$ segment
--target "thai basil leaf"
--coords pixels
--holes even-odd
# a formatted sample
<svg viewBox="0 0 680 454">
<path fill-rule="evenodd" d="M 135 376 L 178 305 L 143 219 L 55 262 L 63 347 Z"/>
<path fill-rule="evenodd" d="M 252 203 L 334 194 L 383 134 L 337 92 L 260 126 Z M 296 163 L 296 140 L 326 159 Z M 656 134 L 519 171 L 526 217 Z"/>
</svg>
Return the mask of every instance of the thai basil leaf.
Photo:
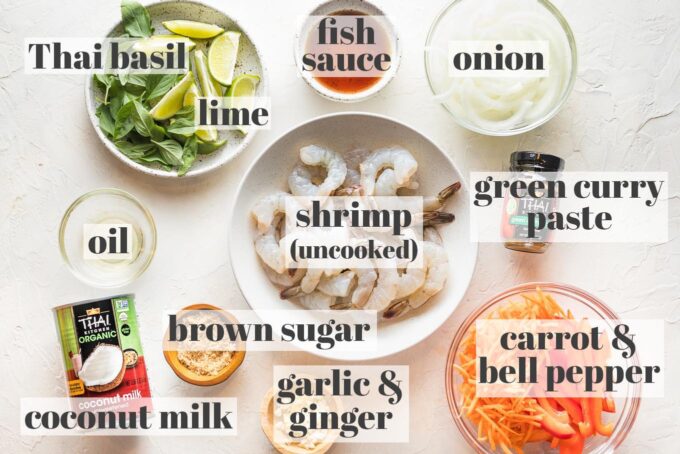
<svg viewBox="0 0 680 454">
<path fill-rule="evenodd" d="M 168 134 L 173 134 L 182 136 L 187 137 L 191 136 L 195 133 L 196 129 L 195 123 L 193 119 L 180 118 L 170 123 L 167 127 L 166 130 Z"/>
<path fill-rule="evenodd" d="M 132 101 L 134 107 L 133 114 L 134 129 L 142 136 L 149 137 L 153 140 L 159 141 L 163 139 L 165 135 L 165 131 L 161 126 L 157 125 L 151 115 L 139 101 Z"/>
<path fill-rule="evenodd" d="M 124 89 L 117 79 L 112 84 L 111 88 L 109 92 L 109 101 L 108 105 L 112 116 L 115 118 L 119 109 L 126 103 L 125 97 L 126 93 Z"/>
<path fill-rule="evenodd" d="M 146 89 L 146 76 L 137 74 L 127 74 L 124 81 L 122 75 L 119 77 L 123 86 L 128 93 L 136 97 L 140 97 L 144 93 Z"/>
<path fill-rule="evenodd" d="M 192 121 L 193 123 L 194 119 L 194 107 L 190 105 L 191 106 L 185 106 L 180 109 L 173 117 L 173 118 L 178 119 L 188 119 Z"/>
<path fill-rule="evenodd" d="M 157 146 L 158 151 L 166 164 L 174 166 L 178 166 L 182 165 L 183 148 L 177 141 L 170 139 L 160 141 L 153 141 Z"/>
<path fill-rule="evenodd" d="M 168 171 L 172 170 L 173 166 L 167 164 L 164 159 L 158 151 L 156 151 L 153 153 L 145 156 L 139 159 L 139 162 L 145 164 L 158 164 L 164 169 Z"/>
<path fill-rule="evenodd" d="M 155 145 L 151 142 L 134 144 L 127 141 L 116 141 L 115 144 L 118 149 L 126 156 L 136 161 L 142 161 L 144 157 L 155 150 Z"/>
<path fill-rule="evenodd" d="M 144 74 L 129 74 L 127 77 L 127 82 L 124 84 L 127 88 L 128 85 L 132 85 L 141 87 L 145 88 L 147 83 L 147 80 L 148 76 Z"/>
<path fill-rule="evenodd" d="M 111 88 L 116 80 L 115 76 L 108 74 L 94 74 L 94 80 L 102 86 L 105 90 L 103 104 L 107 104 L 109 100 L 109 93 Z"/>
<path fill-rule="evenodd" d="M 138 38 L 148 37 L 153 34 L 153 30 L 149 13 L 144 6 L 132 0 L 122 0 L 121 5 L 122 20 L 125 31 L 131 37 L 140 37 Z"/>
<path fill-rule="evenodd" d="M 215 151 L 223 146 L 227 143 L 227 138 L 213 142 L 206 142 L 198 141 L 198 154 L 209 154 Z"/>
<path fill-rule="evenodd" d="M 197 152 L 197 141 L 196 136 L 191 136 L 185 143 L 183 148 L 182 163 L 178 171 L 178 176 L 183 176 L 190 168 L 193 164 L 196 158 Z"/>
<path fill-rule="evenodd" d="M 177 74 L 151 74 L 146 81 L 146 98 L 149 100 L 153 100 L 162 96 L 170 90 L 175 84 L 177 80 Z"/>
<path fill-rule="evenodd" d="M 134 127 L 133 113 L 134 109 L 133 100 L 125 104 L 117 111 L 115 119 L 113 139 L 116 140 L 124 138 Z"/>
<path fill-rule="evenodd" d="M 107 105 L 102 104 L 98 107 L 96 111 L 96 115 L 99 120 L 99 127 L 106 135 L 110 137 L 114 135 L 115 127 L 115 122 L 111 114 Z"/>
</svg>

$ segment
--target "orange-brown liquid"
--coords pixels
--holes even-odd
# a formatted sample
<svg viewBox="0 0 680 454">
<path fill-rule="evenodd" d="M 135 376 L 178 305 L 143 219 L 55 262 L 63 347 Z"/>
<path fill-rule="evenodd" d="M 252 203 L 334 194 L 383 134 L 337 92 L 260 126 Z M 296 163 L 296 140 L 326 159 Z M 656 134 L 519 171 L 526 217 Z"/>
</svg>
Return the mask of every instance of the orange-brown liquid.
<svg viewBox="0 0 680 454">
<path fill-rule="evenodd" d="M 350 94 L 361 92 L 368 89 L 379 82 L 382 77 L 315 77 L 314 79 L 327 88 L 336 92 Z"/>
<path fill-rule="evenodd" d="M 377 84 L 382 78 L 381 76 L 375 77 L 319 77 L 315 76 L 314 79 L 327 88 L 338 93 L 351 94 L 355 94 L 368 89 Z M 362 16 L 366 15 L 365 13 L 360 11 L 347 9 L 334 12 L 329 15 L 334 16 Z M 377 30 L 376 33 L 386 33 L 381 30 Z"/>
</svg>

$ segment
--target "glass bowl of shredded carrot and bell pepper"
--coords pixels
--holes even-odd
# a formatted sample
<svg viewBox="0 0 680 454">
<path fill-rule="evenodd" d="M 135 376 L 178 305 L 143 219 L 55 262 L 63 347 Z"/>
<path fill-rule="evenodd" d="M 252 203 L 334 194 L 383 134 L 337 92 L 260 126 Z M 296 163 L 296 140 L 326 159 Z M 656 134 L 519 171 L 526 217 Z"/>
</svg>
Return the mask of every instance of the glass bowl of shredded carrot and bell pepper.
<svg viewBox="0 0 680 454">
<path fill-rule="evenodd" d="M 455 422 L 468 444 L 479 453 L 529 454 L 540 453 L 578 454 L 610 453 L 623 442 L 635 421 L 639 406 L 639 387 L 628 385 L 624 393 L 618 393 L 616 398 L 603 394 L 601 398 L 565 397 L 481 397 L 476 395 L 477 361 L 475 336 L 477 319 L 533 319 L 618 320 L 617 315 L 597 298 L 579 289 L 567 285 L 550 283 L 529 283 L 514 287 L 496 296 L 469 315 L 456 335 L 449 351 L 446 370 L 446 389 L 449 406 Z M 630 361 L 638 361 L 636 356 Z"/>
</svg>

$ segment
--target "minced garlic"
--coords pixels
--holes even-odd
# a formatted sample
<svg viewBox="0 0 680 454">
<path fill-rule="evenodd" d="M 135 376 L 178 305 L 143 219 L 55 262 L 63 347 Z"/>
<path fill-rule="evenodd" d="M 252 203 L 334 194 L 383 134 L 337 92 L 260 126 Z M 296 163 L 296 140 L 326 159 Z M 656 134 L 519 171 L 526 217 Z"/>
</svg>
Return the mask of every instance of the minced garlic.
<svg viewBox="0 0 680 454">
<path fill-rule="evenodd" d="M 285 405 L 274 403 L 274 420 L 275 440 L 280 443 L 290 446 L 295 446 L 308 450 L 312 450 L 326 439 L 329 435 L 329 429 L 308 429 L 306 435 L 298 438 L 292 437 L 290 433 L 292 429 L 292 417 L 293 413 L 301 412 L 303 409 L 308 410 L 310 405 L 313 403 L 317 405 L 317 412 L 328 412 L 330 409 L 328 403 L 327 397 L 325 396 L 298 396 L 292 404 Z"/>
<path fill-rule="evenodd" d="M 177 356 L 178 361 L 185 367 L 196 374 L 203 376 L 217 376 L 231 361 L 234 352 L 228 351 L 178 351 Z"/>
</svg>

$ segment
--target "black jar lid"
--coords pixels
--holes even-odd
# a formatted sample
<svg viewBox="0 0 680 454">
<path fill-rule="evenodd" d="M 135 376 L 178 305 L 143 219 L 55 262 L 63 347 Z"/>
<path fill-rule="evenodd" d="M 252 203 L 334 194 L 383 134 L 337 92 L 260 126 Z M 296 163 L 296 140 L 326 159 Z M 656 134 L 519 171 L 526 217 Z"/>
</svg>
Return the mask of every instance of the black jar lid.
<svg viewBox="0 0 680 454">
<path fill-rule="evenodd" d="M 553 155 L 530 151 L 518 151 L 512 153 L 510 158 L 511 170 L 531 170 L 538 171 L 557 172 L 563 170 L 564 166 L 564 160 L 561 158 Z"/>
</svg>

